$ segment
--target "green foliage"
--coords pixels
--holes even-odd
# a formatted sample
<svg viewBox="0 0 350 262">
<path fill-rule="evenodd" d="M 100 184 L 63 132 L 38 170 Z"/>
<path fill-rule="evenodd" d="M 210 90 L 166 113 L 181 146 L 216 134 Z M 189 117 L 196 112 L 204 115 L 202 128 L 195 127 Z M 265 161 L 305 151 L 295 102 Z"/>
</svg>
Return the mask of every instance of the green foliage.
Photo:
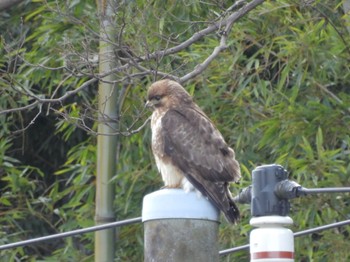
<svg viewBox="0 0 350 262">
<path fill-rule="evenodd" d="M 232 185 L 233 194 L 251 183 L 251 171 L 260 164 L 277 163 L 288 168 L 291 178 L 306 187 L 332 187 L 349 185 L 350 163 L 350 101 L 349 34 L 341 1 L 315 1 L 311 4 L 285 0 L 266 2 L 235 23 L 228 37 L 228 48 L 218 56 L 202 74 L 184 85 L 222 132 L 228 143 L 233 146 L 242 169 L 243 179 L 239 185 Z M 93 133 L 96 129 L 96 84 L 94 83 L 61 103 L 46 104 L 26 110 L 0 115 L 0 244 L 12 242 L 94 225 L 94 215 L 96 152 L 96 137 Z M 98 51 L 99 21 L 94 1 L 33 1 L 1 14 L 0 69 L 0 110 L 21 107 L 34 102 L 33 96 L 58 98 L 68 91 L 74 90 L 93 77 L 98 71 L 94 58 Z M 144 56 L 157 50 L 172 47 L 188 39 L 197 31 L 207 26 L 209 21 L 221 19 L 220 15 L 228 6 L 224 0 L 206 4 L 196 1 L 131 1 L 120 5 L 115 19 L 117 35 L 121 36 L 115 50 L 122 65 L 126 54 L 119 48 L 126 45 L 135 57 Z M 115 210 L 118 220 L 140 216 L 143 196 L 161 187 L 162 183 L 155 166 L 150 147 L 150 130 L 147 126 L 140 132 L 130 136 L 120 136 L 117 173 L 111 182 L 116 186 Z M 5 261 L 93 261 L 93 233 L 47 243 L 0 251 L 0 258 Z M 293 232 L 346 219 L 350 213 L 348 194 L 323 195 L 292 200 L 291 216 L 294 221 Z M 345 227 L 295 239 L 297 261 L 339 261 L 348 259 L 349 229 Z M 203 38 L 180 52 L 153 60 L 140 62 L 143 67 L 181 76 L 191 71 L 199 63 L 203 62 L 219 43 L 217 36 L 213 34 Z M 149 113 L 142 112 L 146 87 L 153 79 L 149 75 L 125 80 L 117 88 L 121 88 L 120 109 L 120 125 L 123 132 L 135 129 L 145 121 Z M 142 261 L 143 247 L 142 225 L 132 225 L 118 229 L 116 261 Z M 250 211 L 249 206 L 241 206 L 242 219 L 239 225 L 233 227 L 222 220 L 219 239 L 220 250 L 248 243 Z M 221 257 L 221 261 L 247 261 L 250 257 L 246 251 Z M 132 67 L 116 74 L 120 78 L 140 71 Z"/>
</svg>

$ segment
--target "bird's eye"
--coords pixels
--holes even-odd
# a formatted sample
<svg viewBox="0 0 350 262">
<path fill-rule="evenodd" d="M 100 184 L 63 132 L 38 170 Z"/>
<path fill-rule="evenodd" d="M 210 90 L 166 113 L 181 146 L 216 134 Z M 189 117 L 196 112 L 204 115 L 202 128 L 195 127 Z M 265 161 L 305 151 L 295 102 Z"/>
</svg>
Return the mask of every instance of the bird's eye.
<svg viewBox="0 0 350 262">
<path fill-rule="evenodd" d="M 158 101 L 161 99 L 161 96 L 157 95 L 153 98 Z"/>
</svg>

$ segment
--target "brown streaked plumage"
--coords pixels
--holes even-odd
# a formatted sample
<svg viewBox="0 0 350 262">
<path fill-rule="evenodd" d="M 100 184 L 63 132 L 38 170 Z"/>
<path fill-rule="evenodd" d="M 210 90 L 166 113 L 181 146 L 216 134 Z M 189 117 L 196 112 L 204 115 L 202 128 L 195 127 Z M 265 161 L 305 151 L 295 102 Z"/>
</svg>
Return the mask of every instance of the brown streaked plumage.
<svg viewBox="0 0 350 262">
<path fill-rule="evenodd" d="M 214 125 L 201 109 L 193 102 L 192 98 L 184 88 L 178 83 L 174 81 L 166 79 L 155 82 L 148 88 L 148 98 L 147 105 L 153 109 L 151 124 L 152 134 L 152 148 L 158 169 L 167 188 L 183 188 L 187 191 L 195 188 L 225 214 L 228 221 L 235 223 L 239 218 L 239 210 L 233 201 L 229 188 L 229 182 L 237 182 L 240 178 L 240 169 L 239 164 L 235 159 L 235 153 L 226 143 L 223 137 Z"/>
</svg>

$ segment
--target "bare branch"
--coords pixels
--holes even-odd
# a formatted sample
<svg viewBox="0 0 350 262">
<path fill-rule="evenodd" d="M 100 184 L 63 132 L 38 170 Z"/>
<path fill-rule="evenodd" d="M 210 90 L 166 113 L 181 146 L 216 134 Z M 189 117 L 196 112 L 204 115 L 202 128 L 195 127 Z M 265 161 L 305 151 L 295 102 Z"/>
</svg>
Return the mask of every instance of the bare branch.
<svg viewBox="0 0 350 262">
<path fill-rule="evenodd" d="M 22 0 L 0 0 L 0 11 L 3 11 L 24 1 Z"/>
<path fill-rule="evenodd" d="M 94 122 L 96 122 L 96 119 L 94 119 L 85 115 L 77 117 L 73 117 L 68 115 L 68 114 L 58 110 L 51 108 L 50 110 L 54 111 L 55 113 L 59 115 L 66 121 L 84 130 L 90 134 L 96 136 L 100 135 L 109 136 L 113 136 L 117 135 L 128 136 L 135 134 L 139 132 L 147 125 L 151 118 L 152 117 L 148 117 L 138 128 L 134 128 L 137 123 L 142 119 L 144 115 L 144 114 L 143 110 L 141 113 L 129 126 L 125 128 L 125 131 L 121 130 L 117 130 L 115 129 L 114 128 L 115 132 L 105 133 L 96 132 L 85 123 L 85 119 L 89 119 L 93 121 Z M 97 121 L 103 121 L 104 124 L 107 125 L 113 129 L 113 127 L 108 123 L 112 123 L 117 121 L 119 120 L 113 119 L 105 115 L 103 116 L 105 117 Z"/>
<path fill-rule="evenodd" d="M 156 51 L 152 53 L 145 56 L 141 57 L 142 60 L 146 60 L 155 59 L 164 56 L 176 53 L 188 47 L 197 41 L 206 36 L 218 30 L 223 26 L 225 26 L 230 23 L 232 23 L 236 21 L 250 11 L 265 1 L 266 0 L 253 0 L 253 1 L 244 6 L 236 12 L 232 14 L 228 17 L 213 24 L 204 29 L 197 32 L 193 34 L 193 36 L 176 46 L 160 51 Z"/>
<path fill-rule="evenodd" d="M 160 75 L 163 77 L 171 78 L 183 83 L 203 72 L 209 65 L 221 52 L 227 48 L 226 43 L 227 36 L 231 29 L 234 22 L 235 22 L 260 4 L 264 2 L 264 0 L 253 0 L 240 8 L 240 9 L 228 16 L 202 30 L 195 33 L 190 38 L 175 46 L 171 47 L 145 55 L 140 58 L 131 55 L 123 50 L 126 55 L 127 59 L 123 60 L 124 64 L 108 71 L 103 74 L 94 74 L 93 72 L 89 75 L 84 73 L 81 75 L 92 77 L 90 79 L 75 89 L 67 92 L 60 97 L 54 98 L 56 92 L 59 86 L 55 89 L 55 91 L 50 98 L 45 98 L 29 93 L 25 94 L 36 100 L 35 102 L 23 107 L 14 108 L 0 111 L 0 115 L 32 108 L 39 104 L 48 103 L 54 104 L 57 103 L 61 103 L 68 98 L 76 94 L 90 85 L 98 81 L 102 81 L 105 76 L 115 73 L 123 72 L 125 76 L 113 82 L 121 82 L 134 77 L 141 77 L 145 75 Z M 154 59 L 158 60 L 163 58 L 163 57 L 183 50 L 202 38 L 218 30 L 225 27 L 222 33 L 219 45 L 215 47 L 212 53 L 201 63 L 196 66 L 193 71 L 188 73 L 184 76 L 180 77 L 156 70 L 146 68 L 140 64 L 145 61 Z M 226 10 L 225 15 L 242 5 L 245 0 L 241 0 Z M 140 71 L 139 73 L 130 74 L 126 74 L 125 71 L 131 67 L 133 67 Z M 67 67 L 53 68 L 49 68 L 41 64 L 37 66 L 50 70 L 65 69 L 69 71 Z M 72 71 L 71 74 L 75 74 Z"/>
<path fill-rule="evenodd" d="M 38 118 L 42 111 L 42 105 L 39 106 L 39 110 L 38 112 L 27 126 L 19 130 L 13 131 L 12 133 L 13 135 L 23 132 L 28 129 L 31 125 L 35 124 L 36 119 Z"/>
<path fill-rule="evenodd" d="M 138 128 L 137 129 L 129 130 L 126 132 L 125 132 L 120 133 L 124 136 L 129 136 L 136 133 L 140 132 L 148 123 L 151 119 L 151 117 L 147 118 L 145 122 Z"/>
<path fill-rule="evenodd" d="M 221 34 L 220 44 L 213 50 L 212 54 L 207 57 L 204 62 L 196 66 L 194 70 L 179 79 L 179 83 L 183 83 L 196 76 L 202 73 L 209 65 L 221 52 L 227 48 L 226 44 L 226 40 L 228 35 L 231 30 L 233 23 L 237 21 L 240 18 L 252 10 L 257 6 L 265 1 L 266 0 L 256 0 L 247 4 L 229 16 L 222 24 L 226 24 L 225 29 Z"/>
<path fill-rule="evenodd" d="M 34 102 L 25 106 L 16 108 L 8 109 L 0 111 L 0 115 L 2 114 L 6 114 L 16 112 L 30 109 L 38 105 L 39 103 L 39 101 L 34 101 Z"/>
<path fill-rule="evenodd" d="M 322 84 L 316 83 L 316 87 L 317 86 L 331 97 L 338 103 L 341 104 L 343 104 L 343 101 L 337 96 L 326 87 L 328 86 L 323 86 Z"/>
</svg>

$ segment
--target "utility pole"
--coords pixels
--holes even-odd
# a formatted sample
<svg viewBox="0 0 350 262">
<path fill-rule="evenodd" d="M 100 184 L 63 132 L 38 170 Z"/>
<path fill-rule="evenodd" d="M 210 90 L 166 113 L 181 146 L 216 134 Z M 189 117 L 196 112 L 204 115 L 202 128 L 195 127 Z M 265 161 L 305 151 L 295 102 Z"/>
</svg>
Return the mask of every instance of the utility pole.
<svg viewBox="0 0 350 262">
<path fill-rule="evenodd" d="M 144 262 L 161 262 L 165 261 L 172 262 L 219 262 L 218 243 L 219 212 L 205 197 L 199 197 L 196 192 L 186 192 L 181 189 L 162 189 L 145 196 L 143 201 L 142 220 L 144 223 Z"/>
</svg>

